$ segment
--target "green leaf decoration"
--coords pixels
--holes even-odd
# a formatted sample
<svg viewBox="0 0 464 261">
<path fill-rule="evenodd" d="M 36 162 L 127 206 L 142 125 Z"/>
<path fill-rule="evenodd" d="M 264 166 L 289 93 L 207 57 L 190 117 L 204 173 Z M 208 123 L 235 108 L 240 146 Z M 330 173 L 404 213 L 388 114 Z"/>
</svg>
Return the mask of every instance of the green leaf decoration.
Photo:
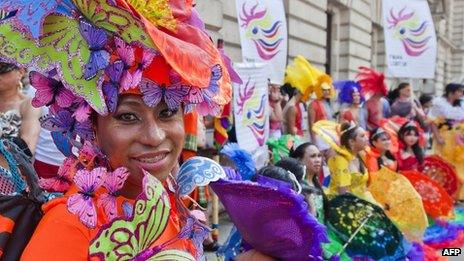
<svg viewBox="0 0 464 261">
<path fill-rule="evenodd" d="M 75 19 L 57 15 L 50 15 L 45 19 L 43 29 L 43 36 L 37 41 L 29 38 L 11 23 L 7 22 L 0 23 L 0 57 L 5 61 L 10 62 L 45 73 L 56 68 L 65 87 L 71 90 L 76 94 L 84 97 L 93 108 L 100 114 L 106 114 L 107 110 L 101 90 L 102 72 L 88 82 L 83 77 L 83 67 L 88 60 L 90 55 L 88 45 L 79 32 L 79 25 L 77 20 Z"/>
<path fill-rule="evenodd" d="M 53 69 L 52 58 L 48 54 L 45 48 L 41 48 L 36 41 L 29 39 L 26 35 L 16 28 L 9 22 L 2 22 L 0 25 L 0 57 L 5 61 L 18 64 L 25 67 L 33 67 L 45 71 Z"/>
<path fill-rule="evenodd" d="M 146 174 L 144 178 L 144 196 L 136 200 L 132 217 L 129 221 L 123 218 L 118 218 L 101 228 L 95 239 L 91 243 L 89 250 L 89 256 L 98 256 L 103 260 L 129 260 L 139 255 L 149 253 L 155 254 L 148 260 L 195 260 L 186 258 L 190 258 L 188 254 L 180 251 L 168 251 L 166 250 L 158 252 L 154 250 L 153 244 L 161 235 L 167 226 L 170 210 L 169 198 L 162 184 L 154 177 Z M 172 256 L 179 256 L 180 259 L 168 259 Z M 157 255 L 160 259 L 154 259 Z"/>
<path fill-rule="evenodd" d="M 60 77 L 67 88 L 74 91 L 77 94 L 84 97 L 89 104 L 100 114 L 106 114 L 107 110 L 101 89 L 101 85 L 103 80 L 103 71 L 100 71 L 95 77 L 88 81 L 84 79 L 83 74 L 85 65 L 88 61 L 90 56 L 90 51 L 87 43 L 79 31 L 79 20 L 63 16 L 55 15 L 50 15 L 45 20 L 43 28 L 43 35 L 40 39 L 40 44 L 54 63 Z"/>
<path fill-rule="evenodd" d="M 130 43 L 138 42 L 143 44 L 147 47 L 154 49 L 157 49 L 148 34 L 143 30 L 144 26 L 129 12 L 113 6 L 107 3 L 107 0 L 96 0 L 92 1 L 84 0 L 72 0 L 81 13 L 94 25 L 98 27 L 103 28 L 115 34 L 124 40 L 125 42 Z"/>
<path fill-rule="evenodd" d="M 191 255 L 189 253 L 177 250 L 166 250 L 162 251 L 147 260 L 154 261 L 168 261 L 172 260 L 181 261 L 195 261 L 195 258 Z"/>
</svg>

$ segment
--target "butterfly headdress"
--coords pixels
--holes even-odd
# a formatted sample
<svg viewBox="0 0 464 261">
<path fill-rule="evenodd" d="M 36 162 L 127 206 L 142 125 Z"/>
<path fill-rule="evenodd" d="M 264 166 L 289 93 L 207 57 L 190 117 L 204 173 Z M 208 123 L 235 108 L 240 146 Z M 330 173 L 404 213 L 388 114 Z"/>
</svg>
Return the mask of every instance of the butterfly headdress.
<svg viewBox="0 0 464 261">
<path fill-rule="evenodd" d="M 74 143 L 78 135 L 84 140 L 92 139 L 89 119 L 92 109 L 99 114 L 104 115 L 115 110 L 119 95 L 124 93 L 141 94 L 146 105 L 153 106 L 163 100 L 171 109 L 184 104 L 189 110 L 198 106 L 200 114 L 219 114 L 222 106 L 230 100 L 231 88 L 229 72 L 230 62 L 214 45 L 208 36 L 193 7 L 192 1 L 169 0 L 150 1 L 118 0 L 19 0 L 17 1 L 1 1 L 0 10 L 11 14 L 0 21 L 0 61 L 12 63 L 32 70 L 31 83 L 37 90 L 33 106 L 50 106 L 51 115 L 43 120 L 45 127 L 62 134 Z"/>
</svg>

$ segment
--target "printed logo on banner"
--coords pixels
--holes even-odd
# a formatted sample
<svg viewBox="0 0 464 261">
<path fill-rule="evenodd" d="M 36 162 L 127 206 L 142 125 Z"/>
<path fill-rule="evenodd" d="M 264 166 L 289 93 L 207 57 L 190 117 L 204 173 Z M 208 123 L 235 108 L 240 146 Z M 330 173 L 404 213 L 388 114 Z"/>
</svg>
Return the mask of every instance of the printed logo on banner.
<svg viewBox="0 0 464 261">
<path fill-rule="evenodd" d="M 283 40 L 281 33 L 282 21 L 278 20 L 273 20 L 266 7 L 261 7 L 258 2 L 255 5 L 247 7 L 247 2 L 242 3 L 242 9 L 240 14 L 241 26 L 246 29 L 246 37 L 251 40 L 252 40 L 260 57 L 266 61 L 271 59 L 281 51 L 279 47 Z"/>
<path fill-rule="evenodd" d="M 416 57 L 422 55 L 429 47 L 429 42 L 432 37 L 430 31 L 428 30 L 429 24 L 427 20 L 419 18 L 415 11 L 411 9 L 407 6 L 405 6 L 397 12 L 394 7 L 390 9 L 389 16 L 387 20 L 389 24 L 388 29 L 394 31 L 393 36 L 402 42 L 405 52 L 410 56 Z"/>
<path fill-rule="evenodd" d="M 265 112 L 265 105 L 266 97 L 264 94 L 260 95 L 256 90 L 256 84 L 249 77 L 242 90 L 240 87 L 239 91 L 236 105 L 237 111 L 237 115 L 242 115 L 241 121 L 242 125 L 250 129 L 257 142 L 259 146 L 263 146 L 265 141 L 265 125 L 266 121 Z"/>
</svg>

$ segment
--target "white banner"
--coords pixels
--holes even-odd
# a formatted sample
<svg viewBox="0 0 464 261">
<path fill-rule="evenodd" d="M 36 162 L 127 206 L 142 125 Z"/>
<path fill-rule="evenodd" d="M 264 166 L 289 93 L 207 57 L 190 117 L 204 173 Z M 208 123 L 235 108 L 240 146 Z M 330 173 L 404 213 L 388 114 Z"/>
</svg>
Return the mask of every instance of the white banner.
<svg viewBox="0 0 464 261">
<path fill-rule="evenodd" d="M 434 78 L 437 52 L 437 40 L 434 26 L 427 0 L 383 0 L 383 17 L 388 74 L 394 77 L 409 78 Z"/>
<path fill-rule="evenodd" d="M 237 14 L 240 33 L 242 54 L 244 62 L 267 62 L 271 72 L 270 77 L 271 82 L 278 84 L 284 84 L 284 73 L 286 64 L 287 52 L 287 30 L 284 6 L 282 0 L 236 0 Z"/>
<path fill-rule="evenodd" d="M 235 64 L 234 67 L 242 78 L 244 84 L 234 84 L 234 91 L 233 89 L 234 99 L 233 107 L 234 115 L 234 121 L 237 141 L 240 147 L 253 155 L 257 168 L 264 166 L 268 159 L 268 151 L 266 143 L 269 133 L 269 119 L 268 86 L 267 81 L 269 73 L 265 64 L 260 64 Z"/>
</svg>

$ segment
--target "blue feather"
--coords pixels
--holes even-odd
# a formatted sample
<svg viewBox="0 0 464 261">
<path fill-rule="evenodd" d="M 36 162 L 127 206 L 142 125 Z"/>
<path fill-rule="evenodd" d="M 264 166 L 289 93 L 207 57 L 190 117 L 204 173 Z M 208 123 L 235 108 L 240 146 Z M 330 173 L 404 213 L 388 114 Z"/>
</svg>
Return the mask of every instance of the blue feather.
<svg viewBox="0 0 464 261">
<path fill-rule="evenodd" d="M 242 177 L 242 180 L 250 180 L 255 174 L 255 164 L 250 153 L 240 148 L 237 143 L 227 143 L 220 152 L 230 158 L 234 163 L 239 173 Z"/>
</svg>

